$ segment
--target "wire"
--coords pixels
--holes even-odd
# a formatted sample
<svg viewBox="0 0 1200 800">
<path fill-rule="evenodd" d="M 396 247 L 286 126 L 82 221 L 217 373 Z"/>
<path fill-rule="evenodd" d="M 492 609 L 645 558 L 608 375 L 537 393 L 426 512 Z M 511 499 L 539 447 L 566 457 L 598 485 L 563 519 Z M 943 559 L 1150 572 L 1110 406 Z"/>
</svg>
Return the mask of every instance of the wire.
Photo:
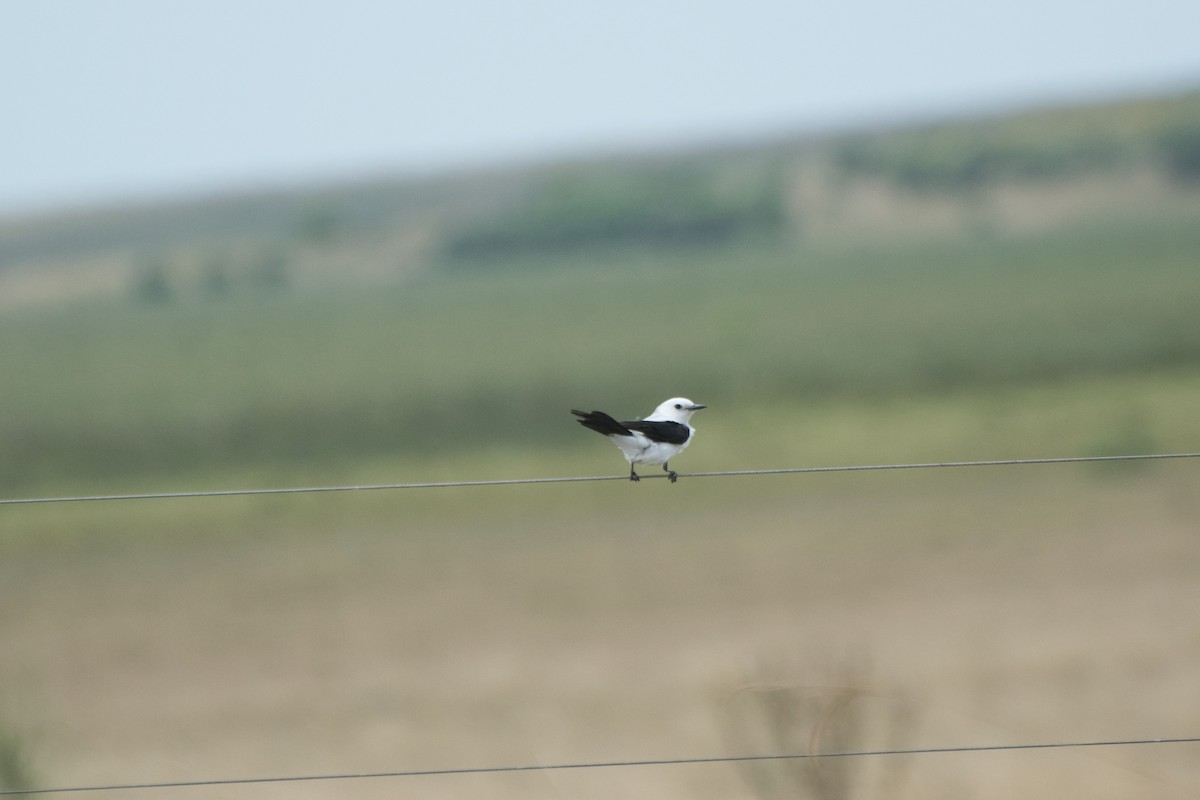
<svg viewBox="0 0 1200 800">
<path fill-rule="evenodd" d="M 628 475 L 611 475 L 512 479 L 301 487 L 157 492 L 150 493 L 24 498 L 0 498 L 0 505 L 167 499 L 364 491 L 448 488 L 627 480 Z M 826 466 L 791 468 L 739 470 L 690 473 L 679 473 L 680 477 L 699 478 L 870 471 L 1056 464 L 1138 461 L 1200 458 L 1200 453 L 1169 453 L 1165 454 L 1147 454 L 1037 458 L 867 465 Z M 665 473 L 640 476 L 644 479 L 665 478 Z"/>
<path fill-rule="evenodd" d="M 1193 737 L 994 745 L 958 746 L 818 753 L 704 757 L 508 766 L 431 769 L 383 772 L 335 774 L 141 783 L 35 789 L 0 790 L 0 795 L 26 795 L 60 793 L 219 786 L 295 782 L 353 780 L 375 778 L 400 778 L 592 769 L 780 761 L 804 759 L 976 753 L 1032 750 L 1200 743 L 1199 737 Z"/>
</svg>

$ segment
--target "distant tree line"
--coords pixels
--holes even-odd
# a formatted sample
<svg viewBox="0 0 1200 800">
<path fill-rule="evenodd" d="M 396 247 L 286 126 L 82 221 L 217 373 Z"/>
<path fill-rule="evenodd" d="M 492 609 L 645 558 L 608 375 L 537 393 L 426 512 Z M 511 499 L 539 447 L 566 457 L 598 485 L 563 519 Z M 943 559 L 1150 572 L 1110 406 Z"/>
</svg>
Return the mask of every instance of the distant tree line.
<svg viewBox="0 0 1200 800">
<path fill-rule="evenodd" d="M 248 259 L 237 260 L 217 254 L 211 254 L 200 263 L 198 270 L 190 270 L 166 257 L 158 255 L 144 256 L 134 266 L 131 291 L 133 298 L 141 304 L 158 305 L 191 296 L 211 300 L 222 300 L 242 293 L 258 295 L 281 292 L 289 286 L 290 278 L 287 260 L 282 251 L 270 250 Z"/>
<path fill-rule="evenodd" d="M 446 233 L 442 252 L 449 260 L 475 260 L 483 258 L 579 250 L 614 245 L 677 246 L 716 244 L 747 233 L 775 233 L 783 226 L 784 216 L 778 182 L 765 175 L 741 174 L 726 182 L 717 174 L 700 167 L 675 166 L 642 170 L 584 169 L 548 178 L 527 199 L 512 210 L 460 225 Z"/>
<path fill-rule="evenodd" d="M 857 137 L 846 140 L 835 150 L 835 163 L 844 173 L 872 175 L 885 178 L 902 187 L 919 191 L 967 190 L 997 179 L 1038 180 L 1086 173 L 1112 167 L 1126 156 L 1127 150 L 1122 144 L 1098 133 L 1065 139 L 1041 139 L 1006 137 L 985 132 L 937 128 L 884 137 Z"/>
<path fill-rule="evenodd" d="M 944 191 L 969 190 L 996 180 L 1044 180 L 1098 172 L 1149 157 L 1173 180 L 1184 184 L 1200 182 L 1200 120 L 1182 118 L 1163 125 L 1157 133 L 1139 137 L 1122 136 L 1100 128 L 1057 134 L 1014 134 L 1001 128 L 939 126 L 899 133 L 855 136 L 844 139 L 834 147 L 834 164 L 842 174 L 881 177 L 898 186 L 915 191 Z"/>
<path fill-rule="evenodd" d="M 1176 125 L 1164 131 L 1158 138 L 1158 150 L 1169 174 L 1176 182 L 1194 185 L 1200 183 L 1200 118 L 1189 122 Z"/>
</svg>

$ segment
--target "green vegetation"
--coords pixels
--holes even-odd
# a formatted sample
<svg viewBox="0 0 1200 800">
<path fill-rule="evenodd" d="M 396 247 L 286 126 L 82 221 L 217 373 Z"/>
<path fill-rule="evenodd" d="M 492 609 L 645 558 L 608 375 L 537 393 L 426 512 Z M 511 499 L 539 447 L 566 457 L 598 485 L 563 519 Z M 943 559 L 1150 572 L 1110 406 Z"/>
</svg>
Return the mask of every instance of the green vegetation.
<svg viewBox="0 0 1200 800">
<path fill-rule="evenodd" d="M 428 278 L 393 289 L 282 296 L 262 303 L 242 300 L 127 306 L 96 302 L 76 308 L 15 310 L 0 319 L 0 369 L 11 378 L 0 402 L 0 477 L 11 488 L 49 480 L 296 463 L 340 463 L 390 453 L 420 455 L 436 448 L 572 442 L 574 427 L 544 422 L 575 403 L 601 403 L 633 413 L 661 394 L 685 390 L 716 405 L 765 402 L 800 406 L 823 398 L 903 395 L 1059 380 L 1090 374 L 1188 368 L 1200 358 L 1200 283 L 1194 255 L 1200 251 L 1200 226 L 1189 219 L 1008 240 L 911 244 L 889 248 L 795 248 L 765 242 L 670 255 L 651 251 L 618 258 L 586 257 L 540 269 Z"/>
<path fill-rule="evenodd" d="M 883 140 L 871 137 L 856 138 L 846 141 L 837 151 L 837 165 L 848 174 L 879 174 L 906 188 L 921 191 L 966 190 L 1001 179 L 1042 180 L 1110 169 L 1128 157 L 1127 150 L 1100 131 L 1062 141 L 1029 140 L 988 129 L 973 132 L 959 129 L 933 128 L 920 130 Z"/>
<path fill-rule="evenodd" d="M 653 167 L 621 167 L 599 172 L 593 169 L 554 173 L 532 192 L 532 196 L 507 213 L 462 225 L 450 232 L 444 245 L 444 257 L 457 262 L 546 254 L 559 254 L 616 246 L 692 247 L 722 243 L 747 235 L 779 233 L 784 221 L 779 182 L 769 171 L 740 172 L 730 181 L 718 169 L 678 164 Z"/>
<path fill-rule="evenodd" d="M 1040 182 L 1114 171 L 1145 159 L 1160 164 L 1168 174 L 1185 180 L 1196 174 L 1197 120 L 1200 98 L 1196 94 L 1126 104 L 1121 107 L 1086 107 L 1062 109 L 978 120 L 960 124 L 946 123 L 926 125 L 899 131 L 869 132 L 848 136 L 834 143 L 834 162 L 844 174 L 883 177 L 906 189 L 924 192 L 972 190 L 998 181 Z"/>
<path fill-rule="evenodd" d="M 168 266 L 160 259 L 147 259 L 138 266 L 134 281 L 133 294 L 137 301 L 147 304 L 160 304 L 168 302 L 171 298 L 173 293 Z"/>
<path fill-rule="evenodd" d="M 28 750 L 23 737 L 16 731 L 12 729 L 4 716 L 0 716 L 0 789 L 29 789 L 35 786 Z"/>
<path fill-rule="evenodd" d="M 1180 183 L 1194 185 L 1200 182 L 1200 121 L 1193 121 L 1189 124 L 1181 124 L 1164 132 L 1158 142 L 1170 176 Z"/>
<path fill-rule="evenodd" d="M 6 307 L 0 319 L 0 478 L 9 493 L 103 479 L 116 481 L 258 469 L 325 472 L 396 456 L 418 463 L 437 450 L 561 446 L 578 442 L 574 425 L 545 423 L 574 404 L 602 404 L 622 413 L 644 413 L 656 397 L 683 391 L 730 410 L 742 403 L 792 409 L 849 399 L 931 397 L 941 393 L 1047 384 L 1100 375 L 1150 376 L 1192 370 L 1200 357 L 1200 210 L 1188 184 L 1198 94 L 1104 107 L 1060 110 L 690 156 L 554 166 L 522 173 L 245 198 L 0 228 L 9 272 L 34 279 L 60 258 L 75 270 L 58 279 L 63 301 Z M 1021 230 L 989 222 L 996 204 L 980 201 L 989 186 L 1090 175 L 1079 195 L 1114 197 L 1107 210 L 1055 217 L 1063 194 L 1046 201 L 1046 224 Z M 899 184 L 883 206 L 899 217 L 932 194 L 970 210 L 961 228 L 895 227 L 897 234 L 875 234 L 871 192 L 843 195 L 838 180 L 857 175 L 888 176 Z M 70 293 L 91 273 L 120 276 L 118 292 Z M 1121 206 L 1127 187 L 1152 167 L 1161 188 Z M 1132 423 L 1103 437 L 1111 450 L 1146 441 Z"/>
</svg>

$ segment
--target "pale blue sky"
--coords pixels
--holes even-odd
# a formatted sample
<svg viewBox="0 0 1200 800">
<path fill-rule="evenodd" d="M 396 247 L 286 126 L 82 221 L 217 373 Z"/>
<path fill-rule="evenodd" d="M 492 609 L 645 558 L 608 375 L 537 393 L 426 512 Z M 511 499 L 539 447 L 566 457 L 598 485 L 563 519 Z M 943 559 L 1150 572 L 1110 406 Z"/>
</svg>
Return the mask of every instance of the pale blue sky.
<svg viewBox="0 0 1200 800">
<path fill-rule="evenodd" d="M 500 3 L 470 0 L 418 4 L 339 0 L 41 0 L 6 4 L 0 14 L 0 214 L 114 199 L 135 199 L 329 178 L 435 171 L 460 166 L 759 135 L 1057 100 L 1111 97 L 1134 91 L 1200 86 L 1200 1 L 1187 0 L 1007 0 L 1003 2 L 834 2 L 621 0 Z"/>
</svg>

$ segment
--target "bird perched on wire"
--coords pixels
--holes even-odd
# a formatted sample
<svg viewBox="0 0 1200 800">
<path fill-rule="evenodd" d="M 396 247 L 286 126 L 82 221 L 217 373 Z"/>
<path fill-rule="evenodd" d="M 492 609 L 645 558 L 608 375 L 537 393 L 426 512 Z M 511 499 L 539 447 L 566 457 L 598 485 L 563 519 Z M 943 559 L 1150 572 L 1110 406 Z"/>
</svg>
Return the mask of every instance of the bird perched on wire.
<svg viewBox="0 0 1200 800">
<path fill-rule="evenodd" d="M 630 465 L 630 480 L 636 482 L 641 480 L 635 469 L 638 464 L 661 464 L 671 483 L 676 482 L 678 475 L 669 467 L 669 460 L 680 453 L 691 443 L 695 432 L 689 421 L 694 412 L 707 407 L 678 396 L 663 402 L 647 418 L 630 421 L 618 421 L 602 411 L 585 412 L 573 409 L 571 413 L 579 417 L 578 422 L 585 427 L 607 436 L 621 449 Z"/>
</svg>

